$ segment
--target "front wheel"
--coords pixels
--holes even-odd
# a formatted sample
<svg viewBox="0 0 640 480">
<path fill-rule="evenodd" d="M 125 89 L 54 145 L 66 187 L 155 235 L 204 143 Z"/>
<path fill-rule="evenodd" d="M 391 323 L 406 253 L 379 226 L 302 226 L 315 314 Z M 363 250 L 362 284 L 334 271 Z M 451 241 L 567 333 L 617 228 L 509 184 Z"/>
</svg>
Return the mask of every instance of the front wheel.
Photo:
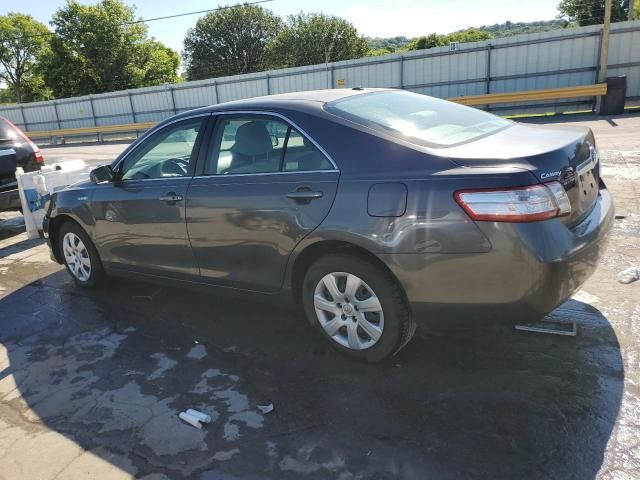
<svg viewBox="0 0 640 480">
<path fill-rule="evenodd" d="M 97 285 L 102 278 L 103 274 L 102 264 L 95 248 L 89 237 L 83 229 L 78 225 L 70 221 L 66 221 L 61 227 L 58 234 L 59 242 L 59 250 L 62 254 L 65 266 L 76 284 L 81 287 L 93 287 Z"/>
<path fill-rule="evenodd" d="M 331 345 L 349 356 L 372 362 L 380 361 L 397 353 L 411 338 L 415 331 L 415 325 L 402 289 L 388 272 L 356 256 L 339 254 L 319 258 L 309 269 L 305 275 L 302 294 L 304 310 L 310 322 L 319 328 L 325 338 Z"/>
</svg>

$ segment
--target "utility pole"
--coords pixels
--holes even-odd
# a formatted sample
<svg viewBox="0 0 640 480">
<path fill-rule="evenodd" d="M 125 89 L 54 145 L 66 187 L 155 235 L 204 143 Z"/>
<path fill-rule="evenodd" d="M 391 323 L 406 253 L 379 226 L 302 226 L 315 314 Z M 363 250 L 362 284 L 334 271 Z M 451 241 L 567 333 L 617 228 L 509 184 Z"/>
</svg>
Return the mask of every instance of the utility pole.
<svg viewBox="0 0 640 480">
<path fill-rule="evenodd" d="M 598 76 L 598 83 L 605 83 L 607 75 L 608 58 L 610 31 L 612 0 L 605 0 L 604 25 L 603 24 L 601 46 Z M 597 97 L 596 104 L 596 112 L 600 112 L 602 97 Z"/>
<path fill-rule="evenodd" d="M 608 57 L 610 33 L 612 0 L 605 0 L 604 23 L 602 33 L 602 40 L 600 56 L 598 83 L 603 83 L 606 79 L 607 73 Z"/>
</svg>

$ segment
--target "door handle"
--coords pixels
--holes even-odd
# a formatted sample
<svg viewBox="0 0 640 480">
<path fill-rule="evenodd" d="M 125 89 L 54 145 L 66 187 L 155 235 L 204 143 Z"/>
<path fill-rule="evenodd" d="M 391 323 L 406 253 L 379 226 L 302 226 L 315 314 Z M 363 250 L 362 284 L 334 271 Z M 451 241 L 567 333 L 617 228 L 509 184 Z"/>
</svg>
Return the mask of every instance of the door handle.
<svg viewBox="0 0 640 480">
<path fill-rule="evenodd" d="M 318 191 L 304 190 L 299 190 L 286 194 L 287 198 L 289 198 L 301 203 L 308 203 L 312 200 L 320 198 L 323 196 L 323 192 Z"/>
<path fill-rule="evenodd" d="M 159 199 L 160 201 L 173 203 L 184 200 L 182 195 L 178 195 L 173 192 L 170 192 L 165 195 L 160 197 Z"/>
</svg>

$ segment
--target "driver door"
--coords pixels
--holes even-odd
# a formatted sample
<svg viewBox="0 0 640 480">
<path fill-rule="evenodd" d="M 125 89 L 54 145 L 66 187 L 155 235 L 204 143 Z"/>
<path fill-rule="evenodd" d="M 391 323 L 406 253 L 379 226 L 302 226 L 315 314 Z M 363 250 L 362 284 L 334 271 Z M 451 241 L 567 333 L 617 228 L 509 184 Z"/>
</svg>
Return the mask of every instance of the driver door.
<svg viewBox="0 0 640 480">
<path fill-rule="evenodd" d="M 194 167 L 209 115 L 191 118 L 170 124 L 152 134 L 125 156 L 115 168 L 116 181 L 97 185 L 90 203 L 95 223 L 95 243 L 105 266 L 149 274 L 193 279 L 198 277 L 199 273 L 189 242 L 186 227 L 185 202 L 187 190 L 193 176 Z"/>
</svg>

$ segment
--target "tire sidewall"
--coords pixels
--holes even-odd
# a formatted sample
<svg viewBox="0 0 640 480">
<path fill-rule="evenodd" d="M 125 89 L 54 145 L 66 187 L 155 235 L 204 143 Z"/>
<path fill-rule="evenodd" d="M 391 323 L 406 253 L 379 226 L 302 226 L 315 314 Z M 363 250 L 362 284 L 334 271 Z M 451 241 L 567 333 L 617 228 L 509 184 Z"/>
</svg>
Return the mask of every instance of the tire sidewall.
<svg viewBox="0 0 640 480">
<path fill-rule="evenodd" d="M 76 285 L 88 288 L 93 287 L 97 285 L 102 275 L 102 264 L 93 243 L 86 232 L 78 225 L 70 221 L 66 221 L 60 228 L 58 235 L 58 247 L 62 257 L 65 267 Z M 63 244 L 64 238 L 67 233 L 72 233 L 78 236 L 84 244 L 87 250 L 91 264 L 91 273 L 89 277 L 86 281 L 79 280 L 71 271 L 64 255 Z"/>
<path fill-rule="evenodd" d="M 302 302 L 307 319 L 324 337 L 334 348 L 351 357 L 371 362 L 379 361 L 392 355 L 397 351 L 402 341 L 403 322 L 408 314 L 408 310 L 404 301 L 399 301 L 397 293 L 397 287 L 390 275 L 365 260 L 349 255 L 341 255 L 337 254 L 321 258 L 310 267 L 304 278 L 302 292 Z M 324 331 L 316 314 L 313 299 L 318 282 L 327 274 L 333 272 L 342 272 L 354 274 L 360 278 L 371 287 L 381 302 L 384 318 L 384 326 L 381 338 L 375 345 L 363 350 L 353 350 L 339 344 Z"/>
</svg>

